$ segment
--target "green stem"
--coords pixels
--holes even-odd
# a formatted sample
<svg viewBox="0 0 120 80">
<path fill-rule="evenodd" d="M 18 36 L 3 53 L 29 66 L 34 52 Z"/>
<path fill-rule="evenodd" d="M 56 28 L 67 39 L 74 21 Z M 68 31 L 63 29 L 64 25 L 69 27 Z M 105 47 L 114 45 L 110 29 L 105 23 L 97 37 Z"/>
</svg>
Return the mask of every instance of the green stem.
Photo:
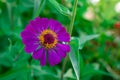
<svg viewBox="0 0 120 80">
<path fill-rule="evenodd" d="M 76 14 L 77 7 L 78 1 L 79 0 L 75 0 L 74 4 L 73 9 L 72 15 L 70 19 L 71 19 L 70 26 L 70 28 L 68 28 L 68 32 L 69 32 L 71 36 L 73 28 L 73 27 Z"/>
<path fill-rule="evenodd" d="M 12 32 L 14 29 L 14 18 L 12 12 L 12 5 L 10 3 L 6 3 L 8 9 L 8 13 L 10 22 L 10 28 Z"/>
<path fill-rule="evenodd" d="M 67 56 L 64 61 L 63 63 L 61 75 L 61 79 L 59 80 L 63 80 L 63 76 L 65 71 L 66 65 L 69 58 L 68 55 Z"/>
<path fill-rule="evenodd" d="M 77 7 L 78 1 L 79 0 L 75 0 L 72 12 L 72 16 L 70 18 L 71 22 L 70 20 L 70 27 L 68 29 L 69 34 L 71 35 L 72 33 L 74 22 L 76 14 Z M 61 79 L 59 80 L 63 80 L 63 76 L 64 74 L 67 62 L 69 59 L 69 57 L 68 54 L 63 63 L 61 75 Z"/>
</svg>

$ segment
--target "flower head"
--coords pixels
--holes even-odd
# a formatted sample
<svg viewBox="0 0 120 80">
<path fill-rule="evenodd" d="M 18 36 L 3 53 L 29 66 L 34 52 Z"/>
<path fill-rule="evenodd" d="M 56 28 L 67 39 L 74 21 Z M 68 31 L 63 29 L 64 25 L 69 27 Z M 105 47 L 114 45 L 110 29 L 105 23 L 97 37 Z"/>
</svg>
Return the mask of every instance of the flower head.
<svg viewBox="0 0 120 80">
<path fill-rule="evenodd" d="M 31 20 L 29 24 L 26 27 L 21 33 L 22 41 L 25 45 L 25 51 L 28 53 L 32 53 L 32 57 L 36 60 L 40 60 L 40 63 L 43 67 L 46 63 L 47 61 L 47 59 L 49 63 L 52 67 L 53 66 L 57 64 L 61 61 L 61 59 L 65 57 L 68 51 L 69 52 L 70 50 L 70 46 L 68 44 L 64 44 L 70 41 L 70 36 L 66 31 L 64 27 L 57 21 L 52 19 L 48 20 L 47 18 L 41 18 L 37 17 L 37 18 L 34 19 L 36 20 Z M 48 56 L 48 59 L 47 58 Z"/>
</svg>

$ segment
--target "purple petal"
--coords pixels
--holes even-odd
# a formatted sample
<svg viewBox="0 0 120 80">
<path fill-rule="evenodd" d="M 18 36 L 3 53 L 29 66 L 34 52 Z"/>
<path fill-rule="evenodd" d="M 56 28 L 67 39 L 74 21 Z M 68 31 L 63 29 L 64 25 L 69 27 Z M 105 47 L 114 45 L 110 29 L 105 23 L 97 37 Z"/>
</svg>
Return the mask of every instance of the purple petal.
<svg viewBox="0 0 120 80">
<path fill-rule="evenodd" d="M 66 52 L 70 52 L 70 46 L 66 44 L 57 44 L 56 47 L 60 48 L 60 49 L 66 53 Z"/>
<path fill-rule="evenodd" d="M 27 30 L 25 30 L 21 32 L 21 37 L 24 38 L 29 38 L 27 37 L 32 38 L 30 37 L 36 38 L 35 34 L 34 34 Z"/>
<path fill-rule="evenodd" d="M 62 41 L 65 42 L 70 42 L 70 35 L 67 33 L 62 34 L 64 35 L 58 34 L 58 40 L 62 42 Z"/>
<path fill-rule="evenodd" d="M 22 32 L 21 31 L 22 42 L 27 45 L 39 44 L 39 39 L 33 34 L 26 30 Z"/>
<path fill-rule="evenodd" d="M 40 59 L 43 53 L 44 49 L 45 48 L 41 48 L 38 50 L 34 51 L 32 56 L 35 60 Z"/>
<path fill-rule="evenodd" d="M 39 29 L 37 29 L 41 31 L 47 29 L 49 26 L 49 20 L 46 18 L 36 18 L 36 23 Z"/>
<path fill-rule="evenodd" d="M 41 18 L 41 26 L 44 30 L 48 28 L 49 26 L 49 20 L 46 18 Z"/>
<path fill-rule="evenodd" d="M 29 53 L 33 52 L 38 48 L 39 44 L 36 44 L 32 45 L 29 44 L 25 45 L 25 50 L 28 54 Z"/>
<path fill-rule="evenodd" d="M 51 30 L 55 31 L 57 33 L 62 27 L 62 25 L 57 21 L 53 19 L 50 19 L 49 25 L 51 26 L 49 26 Z"/>
<path fill-rule="evenodd" d="M 30 24 L 31 28 L 29 27 L 26 28 L 29 29 L 29 30 L 34 32 L 35 33 L 39 34 L 41 32 L 40 25 L 39 26 L 35 20 L 31 20 L 29 26 Z"/>
<path fill-rule="evenodd" d="M 42 32 L 40 31 L 47 29 L 49 24 L 49 20 L 46 18 L 42 18 L 39 17 L 35 18 L 35 20 L 31 20 L 29 24 L 26 26 L 26 30 L 28 30 L 38 34 Z"/>
<path fill-rule="evenodd" d="M 30 23 L 30 24 L 36 33 L 40 33 L 42 30 L 40 22 L 41 22 L 41 18 L 40 17 L 36 17 L 35 20 L 31 20 Z M 43 25 L 43 27 L 44 27 L 44 26 Z"/>
<path fill-rule="evenodd" d="M 31 22 L 26 26 L 25 31 L 27 31 L 35 35 L 37 34 L 38 30 L 37 28 L 36 30 L 36 27 L 32 25 L 31 26 Z M 31 21 L 33 21 L 32 19 Z"/>
<path fill-rule="evenodd" d="M 57 34 L 62 34 L 62 35 L 67 32 L 66 31 L 65 27 L 61 27 L 59 31 L 58 30 Z"/>
<path fill-rule="evenodd" d="M 53 66 L 59 63 L 61 60 L 60 56 L 53 50 L 48 50 L 48 62 L 49 62 L 51 66 Z"/>
<path fill-rule="evenodd" d="M 38 39 L 30 38 L 32 39 L 28 38 L 23 38 L 22 42 L 26 45 L 29 45 L 40 44 L 39 40 Z"/>
<path fill-rule="evenodd" d="M 55 49 L 58 55 L 62 58 L 66 57 L 66 52 L 64 52 L 61 48 L 57 47 Z"/>
<path fill-rule="evenodd" d="M 40 58 L 40 62 L 41 66 L 47 65 L 46 64 L 46 51 L 44 50 Z"/>
<path fill-rule="evenodd" d="M 21 32 L 22 41 L 25 45 L 25 51 L 28 53 L 30 53 L 36 50 L 36 48 L 40 45 L 35 43 L 37 43 L 37 39 L 35 35 L 31 32 L 27 30 L 25 30 Z"/>
</svg>

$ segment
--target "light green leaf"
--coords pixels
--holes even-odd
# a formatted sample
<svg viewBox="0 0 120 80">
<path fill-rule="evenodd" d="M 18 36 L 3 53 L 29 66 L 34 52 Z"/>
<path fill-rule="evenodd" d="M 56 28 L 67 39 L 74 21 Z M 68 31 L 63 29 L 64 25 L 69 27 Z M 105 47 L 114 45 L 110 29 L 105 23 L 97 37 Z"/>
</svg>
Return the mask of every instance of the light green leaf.
<svg viewBox="0 0 120 80">
<path fill-rule="evenodd" d="M 82 49 L 83 48 L 85 43 L 88 41 L 98 37 L 100 36 L 98 34 L 94 34 L 94 35 L 82 36 L 79 40 L 79 49 Z"/>
<path fill-rule="evenodd" d="M 71 14 L 68 8 L 67 8 L 60 4 L 55 0 L 49 0 L 49 2 L 53 7 L 57 9 L 57 11 L 66 16 L 70 16 Z"/>
<path fill-rule="evenodd" d="M 73 68 L 77 77 L 77 80 L 80 80 L 80 61 L 79 48 L 79 39 L 77 38 L 73 38 L 75 39 L 72 39 L 70 43 L 71 49 L 71 51 L 69 55 L 70 59 L 72 63 Z"/>
<path fill-rule="evenodd" d="M 75 79 L 75 78 L 72 72 L 72 69 L 69 69 L 64 75 L 65 78 L 68 78 Z"/>
</svg>

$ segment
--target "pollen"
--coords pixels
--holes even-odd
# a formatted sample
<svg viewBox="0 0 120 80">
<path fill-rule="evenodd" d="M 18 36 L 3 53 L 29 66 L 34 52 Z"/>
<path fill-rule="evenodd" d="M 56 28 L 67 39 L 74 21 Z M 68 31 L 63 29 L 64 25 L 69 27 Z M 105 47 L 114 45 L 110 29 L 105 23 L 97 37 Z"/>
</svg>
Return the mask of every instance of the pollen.
<svg viewBox="0 0 120 80">
<path fill-rule="evenodd" d="M 43 30 L 39 36 L 40 43 L 47 49 L 50 49 L 55 47 L 58 41 L 57 38 L 57 34 L 53 31 L 49 29 L 45 29 L 47 30 Z"/>
</svg>

